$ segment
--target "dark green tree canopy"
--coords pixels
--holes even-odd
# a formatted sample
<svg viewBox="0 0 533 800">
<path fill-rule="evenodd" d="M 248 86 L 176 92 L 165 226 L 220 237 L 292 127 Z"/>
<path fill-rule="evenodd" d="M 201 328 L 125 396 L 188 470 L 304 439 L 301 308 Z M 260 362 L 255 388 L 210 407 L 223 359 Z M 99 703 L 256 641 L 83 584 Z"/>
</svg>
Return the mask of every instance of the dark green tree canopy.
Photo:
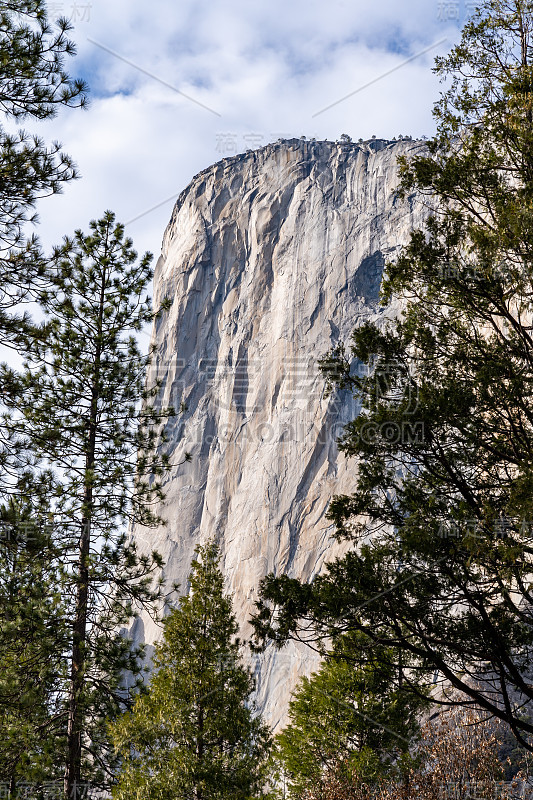
<svg viewBox="0 0 533 800">
<path fill-rule="evenodd" d="M 15 797 L 15 786 L 22 782 L 37 783 L 44 778 L 51 780 L 61 772 L 61 752 L 66 730 L 67 710 L 63 701 L 67 683 L 67 672 L 63 653 L 68 649 L 70 633 L 67 623 L 66 602 L 61 590 L 61 553 L 55 545 L 46 505 L 39 506 L 34 497 L 31 504 L 12 500 L 8 506 L 0 508 L 0 606 L 2 610 L 0 624 L 0 779 L 7 782 Z"/>
<path fill-rule="evenodd" d="M 25 371 L 18 379 L 18 386 L 11 404 L 19 414 L 12 423 L 13 429 L 29 436 L 36 456 L 57 466 L 54 496 L 55 508 L 63 521 L 76 525 L 87 511 L 86 482 L 90 483 L 91 523 L 94 533 L 106 538 L 125 520 L 150 525 L 157 521 L 151 510 L 152 503 L 162 497 L 159 478 L 169 460 L 163 455 L 156 455 L 154 448 L 160 437 L 159 427 L 173 411 L 169 408 L 155 409 L 152 402 L 158 386 L 145 387 L 146 373 L 152 354 L 142 355 L 135 335 L 155 317 L 147 291 L 152 277 L 151 253 L 139 258 L 121 224 L 116 223 L 114 215 L 107 211 L 100 220 L 91 222 L 88 236 L 79 230 L 56 250 L 49 269 L 49 288 L 39 291 L 39 301 L 46 317 L 26 353 Z M 3 375 L 6 382 L 16 385 L 17 373 L 4 367 Z"/>
<path fill-rule="evenodd" d="M 64 69 L 64 58 L 75 54 L 75 46 L 68 36 L 68 32 L 72 27 L 65 18 L 55 21 L 48 20 L 46 3 L 41 0 L 18 0 L 14 2 L 3 2 L 0 11 L 0 109 L 9 116 L 19 119 L 30 117 L 45 119 L 55 115 L 59 106 L 78 106 L 86 104 L 86 84 L 81 80 L 71 78 Z"/>
<path fill-rule="evenodd" d="M 237 627 L 230 598 L 223 593 L 223 579 L 218 563 L 220 555 L 217 546 L 212 542 L 203 547 L 198 547 L 189 580 L 189 594 L 180 598 L 178 607 L 173 609 L 165 620 L 163 639 L 156 647 L 154 671 L 147 693 L 138 698 L 132 712 L 125 715 L 113 727 L 113 739 L 123 761 L 114 798 L 121 800 L 137 798 L 188 797 L 198 800 L 250 800 L 261 795 L 270 743 L 270 732 L 255 714 L 250 698 L 254 685 L 250 672 L 239 663 L 241 644 L 236 637 Z"/>
<path fill-rule="evenodd" d="M 307 586 L 285 578 L 267 578 L 256 624 L 260 636 L 273 636 L 280 642 L 297 634 L 304 619 L 322 636 L 355 629 L 382 645 L 393 647 L 414 659 L 418 670 L 460 689 L 465 704 L 473 703 L 508 723 L 523 745 L 530 749 L 533 641 L 531 578 L 533 571 L 533 375 L 531 327 L 533 316 L 533 186 L 532 155 L 533 3 L 520 0 L 486 0 L 464 29 L 461 43 L 437 63 L 436 72 L 451 82 L 435 109 L 439 134 L 410 161 L 401 164 L 403 194 L 415 190 L 431 196 L 435 211 L 423 230 L 415 232 L 395 263 L 388 266 L 382 289 L 384 303 L 399 295 L 407 303 L 401 320 L 387 326 L 363 325 L 355 331 L 349 352 L 341 345 L 321 363 L 333 386 L 350 387 L 362 400 L 362 414 L 347 426 L 339 444 L 342 452 L 360 459 L 355 493 L 333 499 L 329 513 L 341 538 L 351 539 L 355 548 Z M 353 375 L 354 360 L 370 365 L 368 377 Z"/>
<path fill-rule="evenodd" d="M 139 676 L 142 648 L 132 648 L 129 639 L 118 634 L 143 607 L 156 616 L 160 599 L 160 585 L 154 574 L 163 566 L 158 553 L 140 553 L 128 533 L 128 525 L 135 523 L 150 526 L 160 522 L 153 505 L 162 498 L 161 478 L 169 459 L 155 447 L 165 441 L 161 428 L 173 409 L 154 408 L 152 400 L 159 387 L 145 385 L 151 354 L 141 354 L 135 335 L 154 317 L 147 291 L 152 276 L 150 253 L 140 258 L 110 211 L 99 220 L 91 223 L 89 235 L 79 231 L 56 250 L 48 271 L 49 288 L 42 288 L 38 297 L 46 317 L 27 344 L 24 371 L 20 374 L 4 366 L 1 373 L 5 385 L 15 387 L 5 403 L 13 415 L 3 422 L 8 435 L 26 440 L 36 462 L 22 475 L 14 487 L 17 492 L 46 497 L 54 544 L 61 567 L 58 579 L 70 638 L 68 650 L 59 651 L 70 663 L 67 706 L 68 728 L 61 755 L 67 764 L 67 795 L 74 797 L 74 785 L 90 780 L 94 786 L 107 787 L 112 779 L 113 763 L 107 738 L 107 720 L 131 704 L 133 694 L 122 685 L 125 670 Z"/>
<path fill-rule="evenodd" d="M 21 323 L 4 311 L 27 299 L 35 299 L 31 292 L 36 282 L 42 283 L 46 275 L 46 261 L 36 238 L 27 234 L 27 223 L 38 221 L 35 210 L 37 200 L 61 191 L 64 184 L 77 176 L 74 163 L 57 142 L 49 146 L 41 139 L 22 129 L 15 134 L 6 124 L 13 120 L 41 120 L 53 118 L 61 107 L 84 107 L 87 102 L 87 87 L 84 81 L 71 78 L 65 70 L 65 60 L 75 55 L 75 47 L 68 34 L 71 27 L 66 18 L 53 23 L 48 20 L 45 0 L 20 0 L 20 2 L 3 2 L 0 9 L 0 107 L 5 123 L 0 125 L 0 336 L 4 341 L 17 342 L 17 332 L 21 332 Z"/>
<path fill-rule="evenodd" d="M 355 772 L 361 780 L 371 785 L 400 766 L 418 731 L 417 715 L 425 705 L 421 695 L 402 691 L 401 676 L 395 651 L 378 645 L 373 647 L 366 637 L 357 633 L 340 636 L 318 672 L 307 678 L 302 678 L 289 704 L 289 724 L 276 738 L 279 759 L 289 780 L 291 797 L 299 798 L 308 789 L 318 784 L 329 770 L 342 768 L 348 776 Z"/>
<path fill-rule="evenodd" d="M 22 351 L 34 334 L 29 313 L 23 313 L 23 304 L 35 301 L 38 290 L 47 285 L 49 264 L 35 235 L 28 231 L 28 226 L 37 222 L 36 205 L 39 199 L 62 191 L 65 184 L 78 177 L 74 163 L 56 141 L 50 145 L 27 130 L 14 130 L 13 122 L 43 120 L 53 117 L 60 108 L 87 105 L 87 87 L 83 81 L 70 78 L 65 69 L 65 61 L 75 54 L 75 46 L 69 38 L 70 25 L 65 19 L 52 24 L 48 19 L 45 0 L 22 0 L 18 2 L 3 2 L 0 8 L 0 319 L 0 343 Z M 7 502 L 13 487 L 13 478 L 33 459 L 24 438 L 11 436 L 3 429 L 0 438 L 0 488 Z M 2 398 L 12 396 L 17 386 L 4 378 L 1 388 Z"/>
</svg>

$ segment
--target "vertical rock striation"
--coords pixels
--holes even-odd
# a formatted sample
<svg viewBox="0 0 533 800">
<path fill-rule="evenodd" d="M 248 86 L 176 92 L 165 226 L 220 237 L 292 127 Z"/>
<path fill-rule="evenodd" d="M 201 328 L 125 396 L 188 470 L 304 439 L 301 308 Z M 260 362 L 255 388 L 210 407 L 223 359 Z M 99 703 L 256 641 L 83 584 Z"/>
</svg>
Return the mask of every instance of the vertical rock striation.
<svg viewBox="0 0 533 800">
<path fill-rule="evenodd" d="M 158 319 L 153 332 L 155 355 L 150 379 L 163 381 L 159 401 L 164 405 L 186 404 L 187 410 L 166 426 L 173 467 L 165 482 L 166 499 L 160 512 L 169 524 L 156 530 L 136 529 L 134 535 L 142 547 L 159 550 L 165 559 L 164 579 L 185 586 L 194 546 L 214 534 L 221 543 L 226 580 L 244 636 L 250 633 L 248 618 L 256 600 L 261 577 L 270 572 L 310 579 L 338 550 L 326 513 L 331 495 L 352 489 L 356 465 L 338 453 L 335 441 L 343 425 L 359 411 L 348 392 L 326 397 L 316 361 L 339 341 L 346 342 L 357 323 L 397 313 L 396 308 L 380 309 L 378 295 L 383 266 L 408 239 L 411 229 L 420 225 L 426 212 L 420 200 L 398 201 L 393 194 L 397 181 L 397 156 L 420 148 L 420 143 L 376 140 L 362 144 L 288 140 L 221 161 L 195 177 L 178 199 L 165 235 L 155 275 L 155 303 L 169 297 L 173 306 Z M 284 719 L 289 694 L 299 675 L 316 667 L 317 659 L 307 647 L 290 646 L 280 653 L 268 652 L 256 660 L 258 703 L 274 726 Z M 160 632 L 147 617 L 141 617 L 134 626 L 135 637 L 151 643 Z M 187 450 L 193 455 L 191 463 L 182 463 Z"/>
</svg>

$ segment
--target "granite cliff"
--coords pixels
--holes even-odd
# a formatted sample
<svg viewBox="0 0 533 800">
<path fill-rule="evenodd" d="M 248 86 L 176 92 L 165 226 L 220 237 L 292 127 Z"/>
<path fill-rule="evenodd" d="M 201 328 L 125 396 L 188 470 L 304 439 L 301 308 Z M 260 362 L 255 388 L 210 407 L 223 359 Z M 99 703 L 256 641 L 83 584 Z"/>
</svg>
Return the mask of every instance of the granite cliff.
<svg viewBox="0 0 533 800">
<path fill-rule="evenodd" d="M 141 547 L 159 550 L 165 559 L 164 579 L 185 586 L 194 546 L 214 534 L 221 543 L 226 580 L 244 636 L 251 632 L 247 621 L 258 594 L 259 581 L 267 572 L 310 578 L 339 550 L 325 515 L 332 494 L 351 490 L 356 466 L 338 453 L 335 441 L 344 424 L 359 411 L 347 392 L 326 396 L 316 360 L 340 341 L 346 342 L 357 322 L 395 315 L 397 308 L 380 308 L 378 294 L 383 266 L 405 242 L 426 213 L 422 202 L 414 197 L 402 202 L 395 197 L 398 155 L 420 148 L 420 142 L 374 140 L 362 144 L 288 140 L 224 160 L 197 175 L 178 199 L 165 235 L 155 274 L 155 305 L 170 297 L 171 310 L 161 315 L 152 332 L 155 355 L 149 379 L 163 381 L 159 401 L 164 405 L 186 404 L 186 411 L 167 425 L 167 449 L 174 465 L 165 482 L 166 499 L 160 511 L 169 524 L 156 530 L 137 529 L 133 532 Z M 298 676 L 315 668 L 318 660 L 307 647 L 290 646 L 280 653 L 269 652 L 255 659 L 258 704 L 271 724 L 278 725 L 285 715 L 288 698 Z M 152 643 L 160 633 L 148 617 L 141 617 L 134 625 L 135 638 Z M 191 451 L 192 462 L 183 464 L 185 451 Z"/>
</svg>

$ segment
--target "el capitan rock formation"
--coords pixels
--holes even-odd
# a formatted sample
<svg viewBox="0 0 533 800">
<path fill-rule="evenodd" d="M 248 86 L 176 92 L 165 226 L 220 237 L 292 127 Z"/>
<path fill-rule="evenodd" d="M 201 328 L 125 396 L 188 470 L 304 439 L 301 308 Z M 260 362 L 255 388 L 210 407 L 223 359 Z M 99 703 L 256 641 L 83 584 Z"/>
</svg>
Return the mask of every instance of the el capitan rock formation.
<svg viewBox="0 0 533 800">
<path fill-rule="evenodd" d="M 141 548 L 159 550 L 165 561 L 164 578 L 185 588 L 194 546 L 214 534 L 222 545 L 224 575 L 244 637 L 251 631 L 247 622 L 257 596 L 260 579 L 270 571 L 309 579 L 340 549 L 332 540 L 332 526 L 325 516 L 332 494 L 351 491 L 356 465 L 339 454 L 334 440 L 358 409 L 348 392 L 327 396 L 316 361 L 339 341 L 346 342 L 358 321 L 395 315 L 397 308 L 381 309 L 378 296 L 382 268 L 408 240 L 411 228 L 420 226 L 426 211 L 420 199 L 398 200 L 393 191 L 397 183 L 397 156 L 420 147 L 420 142 L 374 140 L 363 144 L 288 140 L 223 160 L 197 175 L 176 202 L 155 272 L 155 305 L 169 297 L 172 305 L 154 325 L 155 354 L 149 380 L 161 379 L 160 401 L 164 406 L 185 404 L 188 410 L 167 423 L 167 448 L 174 466 L 165 480 L 166 499 L 160 511 L 169 524 L 156 530 L 137 529 L 133 532 Z M 289 696 L 298 676 L 317 667 L 318 660 L 308 648 L 291 646 L 279 653 L 269 652 L 255 659 L 258 705 L 274 726 L 284 718 Z M 144 615 L 133 626 L 134 637 L 152 644 L 160 630 Z M 187 450 L 193 455 L 191 463 L 182 463 Z"/>
</svg>

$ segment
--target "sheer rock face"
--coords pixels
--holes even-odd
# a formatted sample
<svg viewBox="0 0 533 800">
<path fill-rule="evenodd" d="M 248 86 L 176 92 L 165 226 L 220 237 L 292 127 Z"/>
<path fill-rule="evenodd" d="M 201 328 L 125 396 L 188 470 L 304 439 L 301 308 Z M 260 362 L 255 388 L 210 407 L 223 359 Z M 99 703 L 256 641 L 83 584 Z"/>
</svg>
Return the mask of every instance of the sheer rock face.
<svg viewBox="0 0 533 800">
<path fill-rule="evenodd" d="M 397 181 L 397 156 L 419 149 L 420 143 L 376 140 L 362 144 L 289 140 L 221 161 L 195 177 L 179 198 L 166 231 L 155 275 L 155 306 L 167 297 L 173 305 L 156 323 L 153 334 L 155 353 L 150 379 L 162 381 L 161 405 L 186 405 L 186 411 L 168 423 L 166 448 L 174 465 L 164 483 L 166 498 L 160 510 L 168 525 L 155 530 L 136 529 L 134 535 L 142 549 L 157 549 L 165 559 L 164 579 L 185 589 L 194 546 L 214 535 L 221 544 L 226 581 L 244 637 L 250 634 L 249 615 L 253 610 L 261 578 L 270 572 L 310 579 L 342 548 L 332 540 L 333 528 L 325 516 L 332 494 L 350 492 L 358 466 L 339 454 L 335 442 L 344 424 L 359 412 L 356 404 L 346 391 L 327 396 L 316 361 L 338 342 L 347 342 L 354 327 L 364 319 L 385 319 L 399 312 L 397 308 L 379 308 L 378 293 L 383 266 L 409 238 L 410 230 L 421 225 L 425 212 L 420 200 L 400 201 L 393 196 Z M 255 660 L 258 705 L 272 725 L 278 726 L 286 716 L 288 698 L 299 676 L 316 668 L 318 659 L 308 647 L 291 645 L 278 653 L 269 650 Z M 161 633 L 148 617 L 142 617 L 134 624 L 134 637 L 152 644 Z M 190 450 L 193 461 L 183 464 L 185 452 Z"/>
</svg>

